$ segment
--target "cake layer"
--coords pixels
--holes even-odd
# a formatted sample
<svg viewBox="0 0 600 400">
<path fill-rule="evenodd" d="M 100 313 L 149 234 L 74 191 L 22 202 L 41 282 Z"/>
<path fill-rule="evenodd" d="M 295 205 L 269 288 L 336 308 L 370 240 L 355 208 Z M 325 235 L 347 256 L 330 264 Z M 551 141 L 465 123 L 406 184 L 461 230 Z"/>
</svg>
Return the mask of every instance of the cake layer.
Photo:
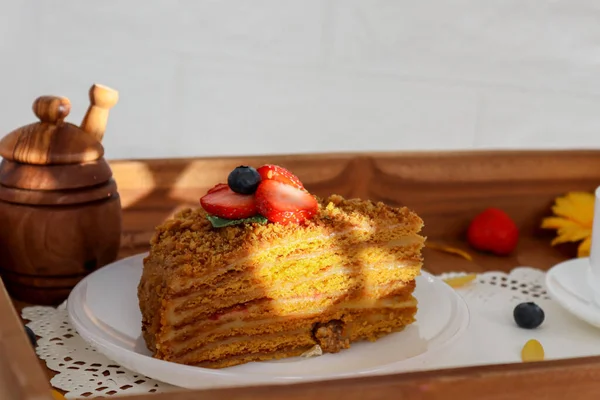
<svg viewBox="0 0 600 400">
<path fill-rule="evenodd" d="M 424 238 L 414 233 L 400 233 L 388 227 L 380 230 L 367 238 L 354 234 L 355 230 L 348 230 L 344 232 L 333 232 L 328 235 L 321 235 L 319 240 L 314 239 L 307 242 L 291 241 L 283 245 L 263 246 L 250 252 L 244 252 L 227 264 L 223 263 L 219 268 L 214 267 L 207 271 L 199 272 L 198 261 L 190 261 L 188 256 L 178 256 L 165 261 L 161 254 L 158 261 L 167 274 L 169 270 L 173 275 L 167 287 L 170 294 L 177 296 L 192 292 L 204 285 L 213 285 L 224 279 L 224 275 L 237 271 L 253 271 L 257 279 L 272 280 L 274 276 L 279 280 L 294 279 L 300 273 L 304 276 L 310 277 L 313 273 L 318 273 L 320 264 L 311 263 L 310 258 L 321 257 L 325 264 L 329 258 L 329 265 L 339 265 L 363 261 L 378 262 L 384 264 L 392 264 L 399 260 L 420 260 Z M 156 254 L 152 252 L 150 258 Z M 272 283 L 265 280 L 265 284 Z"/>
<path fill-rule="evenodd" d="M 237 288 L 243 289 L 242 283 L 257 283 L 266 286 L 288 282 L 293 282 L 300 276 L 309 279 L 316 277 L 327 267 L 335 265 L 358 265 L 362 264 L 379 265 L 387 268 L 400 262 L 405 263 L 412 262 L 416 264 L 421 262 L 421 251 L 424 239 L 420 236 L 414 235 L 402 241 L 397 241 L 390 243 L 384 241 L 358 242 L 351 242 L 345 247 L 339 247 L 334 244 L 314 249 L 306 249 L 287 256 L 281 255 L 272 260 L 267 260 L 259 254 L 251 257 L 246 257 L 209 274 L 185 277 L 185 284 L 176 283 L 169 286 L 169 293 L 173 298 L 185 296 L 200 291 L 213 289 L 217 291 L 225 285 L 235 284 Z M 151 256 L 147 259 L 147 263 L 156 262 Z M 352 272 L 359 273 L 358 266 Z M 376 269 L 370 268 L 368 272 L 374 272 Z"/>
<path fill-rule="evenodd" d="M 239 262 L 228 266 L 210 276 L 206 275 L 187 278 L 186 289 L 176 292 L 170 288 L 169 293 L 172 298 L 184 296 L 201 291 L 214 290 L 216 295 L 223 286 L 237 285 L 236 288 L 243 289 L 242 283 L 251 283 L 262 284 L 269 287 L 274 284 L 293 283 L 300 277 L 307 280 L 316 278 L 326 269 L 332 266 L 347 266 L 348 272 L 357 275 L 362 273 L 367 278 L 380 270 L 385 271 L 400 264 L 412 264 L 417 267 L 422 262 L 421 251 L 423 244 L 423 238 L 415 238 L 413 243 L 405 245 L 394 245 L 383 243 L 355 244 L 354 248 L 344 249 L 334 246 L 305 252 L 289 257 L 281 256 L 275 261 L 259 263 Z M 149 257 L 146 262 L 151 263 L 156 261 Z M 370 268 L 362 268 L 361 265 L 368 265 Z"/>
<path fill-rule="evenodd" d="M 228 357 L 220 360 L 214 361 L 195 362 L 192 365 L 205 368 L 218 369 L 230 367 L 251 362 L 268 361 L 300 356 L 312 347 L 296 346 L 290 346 L 289 348 L 285 348 L 270 352 L 254 353 Z"/>
<path fill-rule="evenodd" d="M 306 321 L 312 321 L 315 317 L 320 317 L 323 313 L 340 311 L 384 308 L 395 309 L 416 306 L 416 302 L 411 293 L 413 289 L 407 288 L 404 294 L 382 299 L 359 299 L 348 301 L 325 307 L 308 308 L 297 314 L 279 315 L 273 311 L 271 301 L 266 301 L 253 307 L 234 309 L 223 315 L 218 319 L 199 319 L 186 325 L 164 329 L 161 335 L 162 343 L 186 342 L 192 340 L 196 343 L 204 343 L 247 332 L 259 334 L 273 332 L 283 328 L 271 324 L 276 321 L 283 322 L 287 324 L 302 324 Z"/>
<path fill-rule="evenodd" d="M 211 368 L 220 368 L 239 364 L 243 362 L 275 359 L 292 355 L 299 355 L 318 344 L 325 353 L 334 353 L 350 347 L 352 342 L 363 340 L 375 340 L 384 335 L 402 330 L 406 326 L 413 322 L 417 307 L 413 304 L 402 308 L 389 308 L 350 310 L 339 311 L 322 315 L 321 320 L 315 319 L 303 321 L 303 325 L 281 323 L 287 330 L 264 334 L 250 333 L 223 340 L 202 346 L 179 348 L 180 352 L 160 356 L 166 360 L 191 365 L 198 365 Z"/>
<path fill-rule="evenodd" d="M 327 293 L 317 293 L 309 295 L 301 295 L 275 299 L 264 296 L 247 301 L 236 301 L 235 296 L 228 298 L 227 304 L 221 299 L 216 299 L 209 312 L 204 306 L 193 309 L 189 309 L 182 312 L 175 312 L 168 301 L 164 304 L 165 310 L 163 318 L 169 324 L 178 328 L 197 320 L 216 320 L 223 321 L 229 310 L 237 310 L 238 314 L 243 309 L 244 316 L 251 317 L 264 314 L 266 312 L 279 316 L 308 314 L 316 310 L 331 307 L 341 303 L 356 300 L 374 300 L 411 293 L 414 287 L 414 280 L 407 282 L 392 282 L 385 285 L 359 288 L 352 290 L 331 291 Z"/>
<path fill-rule="evenodd" d="M 394 255 L 374 257 L 375 263 L 331 252 L 319 252 L 315 256 L 308 254 L 301 260 L 287 262 L 283 260 L 275 273 L 265 274 L 272 266 L 261 266 L 255 270 L 249 268 L 245 271 L 236 271 L 223 275 L 221 279 L 211 284 L 199 285 L 196 290 L 185 295 L 174 296 L 166 288 L 165 276 L 161 275 L 163 270 L 158 258 L 151 256 L 145 260 L 145 273 L 140 283 L 139 293 L 156 294 L 169 301 L 168 312 L 172 314 L 204 305 L 206 313 L 238 303 L 244 303 L 261 297 L 282 298 L 301 294 L 312 295 L 323 293 L 328 290 L 343 291 L 357 290 L 364 287 L 379 287 L 384 283 L 392 283 L 396 281 L 410 281 L 421 272 L 420 246 L 416 249 L 385 247 L 383 251 L 391 250 L 403 251 L 404 257 Z M 334 267 L 332 262 L 345 263 L 338 267 Z M 313 270 L 313 276 L 308 275 L 305 271 Z M 381 251 L 377 252 L 366 251 L 368 254 L 376 253 L 381 255 Z"/>
<path fill-rule="evenodd" d="M 287 351 L 291 348 L 299 348 L 308 349 L 315 345 L 311 330 L 306 328 L 261 335 L 245 335 L 221 340 L 214 343 L 193 349 L 180 349 L 179 353 L 169 355 L 169 361 L 174 361 L 185 364 L 195 364 L 205 361 L 211 361 L 228 357 L 256 353 L 276 352 L 282 349 Z"/>
<path fill-rule="evenodd" d="M 165 307 L 170 323 L 178 323 L 177 319 L 187 319 L 216 312 L 221 309 L 267 297 L 273 300 L 303 297 L 322 297 L 335 299 L 354 296 L 363 293 L 373 297 L 381 297 L 386 296 L 402 288 L 406 283 L 415 279 L 420 273 L 420 263 L 406 263 L 400 265 L 386 266 L 360 265 L 361 273 L 357 274 L 352 268 L 342 267 L 329 267 L 323 270 L 319 277 L 308 279 L 299 277 L 297 282 L 284 282 L 268 286 L 256 283 L 246 288 L 240 288 L 236 290 L 238 280 L 231 280 L 233 288 L 225 286 L 219 291 L 211 290 L 201 291 L 184 297 L 169 300 Z M 281 313 L 287 312 L 285 308 L 280 308 Z"/>
</svg>

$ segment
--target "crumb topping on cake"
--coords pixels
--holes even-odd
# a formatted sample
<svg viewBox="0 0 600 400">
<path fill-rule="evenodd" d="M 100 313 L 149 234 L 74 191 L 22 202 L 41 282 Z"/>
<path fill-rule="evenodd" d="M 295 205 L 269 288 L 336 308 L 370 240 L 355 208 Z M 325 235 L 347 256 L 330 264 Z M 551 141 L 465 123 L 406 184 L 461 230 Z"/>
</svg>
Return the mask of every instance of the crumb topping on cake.
<svg viewBox="0 0 600 400">
<path fill-rule="evenodd" d="M 271 245 L 279 239 L 290 241 L 315 234 L 348 228 L 370 225 L 376 220 L 380 226 L 404 224 L 411 227 L 417 227 L 417 233 L 423 225 L 422 219 L 406 207 L 394 208 L 381 202 L 365 201 L 358 199 L 346 199 L 338 195 L 333 195 L 319 201 L 319 210 L 315 217 L 305 221 L 303 225 L 283 225 L 275 223 L 234 225 L 221 228 L 213 228 L 207 218 L 207 214 L 202 208 L 182 210 L 173 217 L 157 227 L 151 243 L 154 249 L 160 248 L 161 254 L 173 257 L 195 255 L 194 264 L 213 263 L 224 260 L 225 255 L 233 251 L 259 249 Z"/>
</svg>

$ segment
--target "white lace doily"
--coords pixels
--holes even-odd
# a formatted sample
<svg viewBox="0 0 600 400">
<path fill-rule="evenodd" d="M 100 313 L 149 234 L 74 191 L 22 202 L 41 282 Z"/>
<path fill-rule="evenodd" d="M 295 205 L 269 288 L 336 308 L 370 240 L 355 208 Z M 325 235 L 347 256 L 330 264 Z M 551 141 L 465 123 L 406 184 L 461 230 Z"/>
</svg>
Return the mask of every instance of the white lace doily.
<svg viewBox="0 0 600 400">
<path fill-rule="evenodd" d="M 39 338 L 36 350 L 39 357 L 46 362 L 48 368 L 59 373 L 51 379 L 52 386 L 67 392 L 65 399 L 90 398 L 101 396 L 115 396 L 121 394 L 131 395 L 136 394 L 161 392 L 176 389 L 172 386 L 140 375 L 116 364 L 91 347 L 79 336 L 70 323 L 65 302 L 57 308 L 44 306 L 25 307 L 22 311 L 22 317 L 27 320 L 32 321 L 27 324 Z"/>
<path fill-rule="evenodd" d="M 479 275 L 475 281 L 457 290 L 469 306 L 471 321 L 468 330 L 458 341 L 443 352 L 423 360 L 418 369 L 431 369 L 447 367 L 515 362 L 520 362 L 520 350 L 528 339 L 538 339 L 544 347 L 547 359 L 554 359 L 596 355 L 600 355 L 600 331 L 573 317 L 548 297 L 544 283 L 545 272 L 527 267 L 520 267 L 507 274 L 499 272 L 489 272 Z M 27 325 L 40 337 L 36 351 L 52 370 L 59 372 L 51 381 L 52 386 L 68 392 L 65 397 L 69 399 L 138 394 L 174 390 L 173 386 L 142 376 L 119 366 L 91 348 L 81 339 L 70 325 L 64 305 L 57 308 L 36 306 L 25 308 L 22 313 L 23 318 L 31 321 Z M 519 302 L 534 301 L 544 309 L 546 317 L 544 324 L 536 330 L 527 330 L 516 327 L 512 317 L 512 310 Z M 456 275 L 451 273 L 439 276 L 445 278 Z"/>
</svg>

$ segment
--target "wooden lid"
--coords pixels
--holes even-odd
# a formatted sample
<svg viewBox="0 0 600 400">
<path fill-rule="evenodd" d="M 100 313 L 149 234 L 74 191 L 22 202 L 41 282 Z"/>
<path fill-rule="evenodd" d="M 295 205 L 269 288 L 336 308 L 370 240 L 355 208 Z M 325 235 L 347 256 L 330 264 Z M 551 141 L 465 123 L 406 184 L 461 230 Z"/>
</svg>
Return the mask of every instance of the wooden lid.
<svg viewBox="0 0 600 400">
<path fill-rule="evenodd" d="M 0 156 L 7 160 L 24 164 L 43 165 L 70 164 L 84 163 L 100 159 L 104 154 L 104 149 L 101 143 L 106 126 L 109 110 L 118 102 L 118 92 L 106 86 L 95 84 L 89 90 L 90 104 L 83 121 L 80 127 L 64 121 L 71 109 L 71 103 L 67 98 L 55 96 L 41 96 L 35 100 L 32 107 L 35 115 L 39 118 L 40 122 L 33 123 L 15 130 L 4 137 L 0 142 Z"/>
<path fill-rule="evenodd" d="M 71 105 L 67 98 L 51 96 L 41 96 L 33 104 L 33 110 L 40 122 L 27 125 L 10 133 L 0 141 L 0 156 L 8 160 L 26 164 L 44 165 L 59 164 L 71 164 L 92 161 L 101 158 L 104 154 L 104 149 L 101 143 L 78 127 L 63 120 L 70 113 Z"/>
</svg>

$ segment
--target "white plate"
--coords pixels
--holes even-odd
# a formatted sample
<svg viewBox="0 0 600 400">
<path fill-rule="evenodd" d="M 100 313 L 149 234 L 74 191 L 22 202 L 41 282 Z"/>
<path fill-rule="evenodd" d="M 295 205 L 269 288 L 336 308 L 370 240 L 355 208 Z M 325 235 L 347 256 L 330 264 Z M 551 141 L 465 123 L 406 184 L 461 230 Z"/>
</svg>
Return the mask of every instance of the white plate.
<svg viewBox="0 0 600 400">
<path fill-rule="evenodd" d="M 549 270 L 546 275 L 546 285 L 550 296 L 568 311 L 579 318 L 596 327 L 600 327 L 600 308 L 594 303 L 594 294 L 589 284 L 590 261 L 589 258 L 577 258 L 562 262 L 556 265 Z"/>
<path fill-rule="evenodd" d="M 133 371 L 164 382 L 187 388 L 208 388 L 245 385 L 285 383 L 388 373 L 409 370 L 459 337 L 466 329 L 469 323 L 469 315 L 466 303 L 454 290 L 441 280 L 425 272 L 417 280 L 415 295 L 419 302 L 417 321 L 403 331 L 386 336 L 375 342 L 362 342 L 352 344 L 351 348 L 338 353 L 309 358 L 298 357 L 270 362 L 255 362 L 218 370 L 182 365 L 152 358 L 141 336 L 141 314 L 138 307 L 137 287 L 142 271 L 142 261 L 146 254 L 139 254 L 104 267 L 89 275 L 74 288 L 68 299 L 67 306 L 71 322 L 83 339 L 110 359 Z"/>
</svg>

